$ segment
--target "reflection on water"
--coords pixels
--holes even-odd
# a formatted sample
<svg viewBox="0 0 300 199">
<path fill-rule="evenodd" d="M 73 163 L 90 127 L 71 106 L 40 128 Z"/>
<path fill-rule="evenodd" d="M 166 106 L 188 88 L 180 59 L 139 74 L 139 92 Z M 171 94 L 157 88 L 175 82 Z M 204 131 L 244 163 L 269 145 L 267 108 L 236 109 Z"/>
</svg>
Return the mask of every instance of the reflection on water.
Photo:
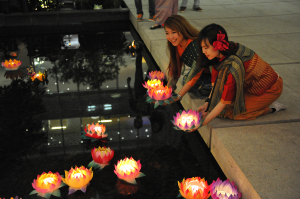
<svg viewBox="0 0 300 199">
<path fill-rule="evenodd" d="M 28 196 L 33 189 L 31 184 L 36 177 L 44 172 L 52 171 L 64 175 L 64 171 L 76 166 L 87 166 L 92 159 L 91 154 L 91 148 L 102 146 L 110 147 L 115 151 L 115 155 L 108 166 L 101 170 L 94 170 L 94 176 L 85 193 L 78 191 L 68 196 L 68 186 L 60 188 L 62 198 L 175 198 L 178 194 L 178 187 L 177 182 L 185 178 L 197 176 L 205 177 L 209 183 L 218 178 L 225 179 L 224 175 L 216 163 L 202 139 L 198 133 L 187 134 L 173 129 L 171 119 L 180 108 L 180 104 L 176 103 L 154 109 L 153 104 L 146 103 L 146 90 L 141 84 L 148 79 L 146 73 L 156 69 L 145 49 L 135 53 L 135 59 L 125 52 L 124 43 L 133 41 L 132 35 L 128 32 L 100 32 L 93 33 L 66 35 L 42 35 L 33 37 L 5 38 L 0 39 L 0 56 L 2 61 L 12 57 L 21 60 L 22 64 L 17 72 L 9 72 L 0 67 L 1 77 L 0 81 L 1 117 L 0 125 L 1 139 L 1 176 L 0 197 L 36 198 L 36 195 Z M 126 157 L 132 157 L 136 160 L 140 160 L 142 166 L 141 171 L 147 176 L 137 179 L 137 185 L 132 185 L 118 179 L 113 171 L 117 161 Z M 99 122 L 106 125 L 107 138 L 94 142 L 81 138 L 84 125 Z M 43 72 L 47 70 L 49 83 L 45 84 L 31 81 L 26 71 L 31 65 L 35 72 Z M 78 42 L 71 42 L 72 38 L 76 38 Z"/>
</svg>

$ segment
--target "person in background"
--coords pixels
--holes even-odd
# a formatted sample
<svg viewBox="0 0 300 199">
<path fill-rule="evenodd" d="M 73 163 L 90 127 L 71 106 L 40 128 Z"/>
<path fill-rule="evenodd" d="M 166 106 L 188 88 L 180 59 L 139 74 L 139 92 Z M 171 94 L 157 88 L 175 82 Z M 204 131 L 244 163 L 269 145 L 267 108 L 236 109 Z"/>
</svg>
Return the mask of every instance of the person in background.
<svg viewBox="0 0 300 199">
<path fill-rule="evenodd" d="M 204 117 L 203 126 L 210 122 L 214 117 L 229 118 L 235 120 L 253 120 L 259 116 L 287 109 L 287 106 L 275 101 L 280 97 L 283 87 L 283 83 L 282 79 L 279 75 L 268 63 L 263 60 L 252 50 L 241 44 L 229 41 L 226 31 L 222 26 L 215 24 L 210 24 L 203 28 L 198 35 L 198 44 L 201 49 L 197 64 L 199 68 L 204 68 L 211 65 L 213 66 L 211 80 L 213 87 L 212 91 L 209 97 L 202 106 L 199 107 L 198 112 L 201 112 Z"/>
<path fill-rule="evenodd" d="M 143 13 L 142 4 L 142 0 L 135 0 L 135 4 L 137 11 L 137 21 L 142 21 L 143 19 Z M 149 21 L 155 21 L 155 0 L 150 0 L 148 1 L 149 5 Z"/>
<path fill-rule="evenodd" d="M 193 9 L 193 10 L 198 11 L 203 11 L 203 10 L 200 6 L 200 0 L 194 0 Z M 186 9 L 187 8 L 187 4 L 188 0 L 182 0 L 182 2 L 179 12 L 183 13 Z"/>
<path fill-rule="evenodd" d="M 156 6 L 156 12 L 155 25 L 150 28 L 152 30 L 159 28 L 161 28 L 168 17 L 172 15 L 177 15 L 178 9 L 178 0 L 156 0 L 155 4 Z"/>
</svg>

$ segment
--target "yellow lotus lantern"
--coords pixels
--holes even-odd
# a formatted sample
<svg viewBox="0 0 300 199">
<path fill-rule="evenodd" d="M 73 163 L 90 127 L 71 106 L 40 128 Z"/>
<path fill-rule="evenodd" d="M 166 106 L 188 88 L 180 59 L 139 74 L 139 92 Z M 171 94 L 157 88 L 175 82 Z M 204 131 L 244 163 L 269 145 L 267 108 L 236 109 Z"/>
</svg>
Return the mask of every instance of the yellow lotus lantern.
<svg viewBox="0 0 300 199">
<path fill-rule="evenodd" d="M 180 191 L 181 196 L 187 199 L 208 199 L 210 196 L 210 192 L 209 194 L 210 188 L 210 187 L 204 179 L 205 178 L 201 179 L 200 177 L 195 177 L 191 178 L 187 178 L 186 181 L 184 178 L 181 184 L 178 180 L 178 185 L 180 189 L 179 191 Z"/>
<path fill-rule="evenodd" d="M 146 100 L 146 102 L 150 103 L 154 102 L 154 108 L 155 108 L 160 105 L 162 105 L 165 103 L 169 104 L 175 100 L 172 99 L 177 97 L 172 95 L 172 88 L 170 88 L 167 86 L 158 86 L 160 87 L 155 87 L 147 91 L 148 96 Z"/>
<path fill-rule="evenodd" d="M 165 78 L 165 74 L 163 72 L 159 71 L 153 71 L 149 72 L 148 78 L 149 77 L 150 79 L 154 79 L 163 80 Z"/>
<path fill-rule="evenodd" d="M 37 179 L 34 179 L 32 186 L 35 190 L 30 193 L 29 195 L 36 194 L 36 192 L 39 196 L 44 197 L 47 199 L 52 195 L 59 197 L 61 196 L 59 189 L 60 188 L 64 186 L 65 186 L 65 184 L 61 182 L 62 178 L 59 174 L 60 173 L 53 173 L 50 171 L 47 173 L 43 172 L 42 174 L 37 176 Z"/>
<path fill-rule="evenodd" d="M 22 63 L 20 60 L 14 60 L 16 59 L 12 60 L 10 59 L 9 61 L 5 60 L 5 62 L 2 62 L 2 66 L 5 67 L 6 70 L 17 70 Z"/>
<path fill-rule="evenodd" d="M 88 169 L 83 166 L 79 167 L 76 166 L 74 170 L 72 167 L 69 171 L 65 171 L 65 178 L 62 178 L 63 182 L 67 184 L 69 187 L 69 194 L 71 194 L 78 190 L 80 190 L 83 192 L 85 192 L 88 185 L 90 181 L 93 177 L 93 173 L 92 168 Z"/>
<path fill-rule="evenodd" d="M 144 87 L 149 90 L 149 89 L 156 88 L 162 86 L 162 82 L 160 80 L 156 79 L 152 79 L 150 80 L 149 80 L 143 84 Z"/>
<path fill-rule="evenodd" d="M 135 178 L 137 178 L 145 176 L 146 175 L 141 172 L 140 171 L 141 167 L 140 160 L 136 161 L 131 157 L 129 160 L 126 156 L 125 159 L 118 161 L 118 163 L 119 164 L 115 165 L 115 169 L 114 171 L 118 178 L 123 180 L 127 182 L 132 184 L 136 184 L 136 182 Z"/>
</svg>

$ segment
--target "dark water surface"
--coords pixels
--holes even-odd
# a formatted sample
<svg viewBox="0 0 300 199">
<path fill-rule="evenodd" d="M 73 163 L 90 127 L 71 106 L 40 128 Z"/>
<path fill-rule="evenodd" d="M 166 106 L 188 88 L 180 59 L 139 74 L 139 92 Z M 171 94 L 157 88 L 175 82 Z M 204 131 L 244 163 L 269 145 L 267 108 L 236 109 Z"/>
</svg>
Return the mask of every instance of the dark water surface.
<svg viewBox="0 0 300 199">
<path fill-rule="evenodd" d="M 1 37 L 0 42 L 0 54 L 1 62 L 7 59 L 17 59 L 23 61 L 18 71 L 7 71 L 1 66 L 0 71 L 0 110 L 1 114 L 0 127 L 1 136 L 0 143 L 1 164 L 0 177 L 1 181 L 0 190 L 0 198 L 8 198 L 18 196 L 22 198 L 40 198 L 35 195 L 28 196 L 33 189 L 31 184 L 41 173 L 52 171 L 64 176 L 64 171 L 76 166 L 87 166 L 92 160 L 91 149 L 100 146 L 107 146 L 114 150 L 115 154 L 109 165 L 102 170 L 93 169 L 94 175 L 85 193 L 78 191 L 68 196 L 68 186 L 60 188 L 61 198 L 97 198 L 102 199 L 125 198 L 155 199 L 164 198 L 176 198 L 179 192 L 177 181 L 181 182 L 183 178 L 189 178 L 199 176 L 206 179 L 210 183 L 218 178 L 226 179 L 198 132 L 188 134 L 181 131 L 174 130 L 170 121 L 175 113 L 182 109 L 181 105 L 177 103 L 155 109 L 145 102 L 146 91 L 141 84 L 147 79 L 146 75 L 149 71 L 159 69 L 145 48 L 133 58 L 124 49 L 124 43 L 140 39 L 128 30 L 106 32 L 77 32 L 65 34 L 44 34 L 13 37 Z M 131 156 L 142 164 L 141 171 L 147 176 L 137 179 L 137 185 L 130 185 L 118 179 L 114 172 L 114 166 L 117 161 Z M 107 138 L 96 142 L 86 141 L 81 138 L 81 133 L 86 124 L 99 121 L 106 125 Z M 27 68 L 31 65 L 36 72 L 47 70 L 47 81 L 41 82 L 37 81 L 31 82 L 27 73 Z M 12 57 L 12 52 L 16 52 L 18 57 Z"/>
</svg>

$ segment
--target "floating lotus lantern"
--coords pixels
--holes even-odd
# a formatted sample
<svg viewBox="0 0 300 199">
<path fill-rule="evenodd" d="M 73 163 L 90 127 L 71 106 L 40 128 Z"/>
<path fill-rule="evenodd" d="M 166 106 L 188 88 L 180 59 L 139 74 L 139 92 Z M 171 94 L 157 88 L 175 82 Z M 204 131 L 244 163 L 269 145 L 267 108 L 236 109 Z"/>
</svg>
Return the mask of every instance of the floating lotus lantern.
<svg viewBox="0 0 300 199">
<path fill-rule="evenodd" d="M 96 126 L 93 122 L 92 124 L 87 124 L 84 129 L 84 132 L 81 133 L 83 133 L 82 138 L 85 139 L 95 139 L 94 141 L 98 139 L 104 138 L 107 137 L 107 134 L 105 134 L 106 128 L 106 126 L 102 124 L 96 123 Z M 85 131 L 85 135 L 84 133 Z"/>
<path fill-rule="evenodd" d="M 126 156 L 125 159 L 118 161 L 118 163 L 119 164 L 115 165 L 115 169 L 114 171 L 118 178 L 123 180 L 127 182 L 132 184 L 136 184 L 136 182 L 135 178 L 137 178 L 145 176 L 146 175 L 141 172 L 140 171 L 141 167 L 140 160 L 136 161 L 131 157 L 129 160 Z"/>
<path fill-rule="evenodd" d="M 2 66 L 5 67 L 6 70 L 17 70 L 21 64 L 22 62 L 18 60 L 14 60 L 16 59 L 12 60 L 10 59 L 9 61 L 5 60 L 5 62 L 2 62 Z"/>
<path fill-rule="evenodd" d="M 108 147 L 109 148 L 103 147 L 99 147 L 91 150 L 91 156 L 92 154 L 93 161 L 89 163 L 88 167 L 92 167 L 96 169 L 98 168 L 102 169 L 109 164 L 109 161 L 113 158 L 114 154 L 114 150 Z"/>
<path fill-rule="evenodd" d="M 149 73 L 148 78 L 153 79 L 163 80 L 165 78 L 165 74 L 163 72 L 159 71 L 152 71 L 150 72 Z"/>
<path fill-rule="evenodd" d="M 176 114 L 176 118 L 174 115 L 173 117 L 174 121 L 171 120 L 174 125 L 175 125 L 174 129 L 178 130 L 189 131 L 193 129 L 198 128 L 202 125 L 203 121 L 204 120 L 201 120 L 202 113 L 198 113 L 197 111 L 189 110 L 187 111 L 183 110 L 179 110 L 181 111 Z"/>
<path fill-rule="evenodd" d="M 65 184 L 61 182 L 62 178 L 59 174 L 60 173 L 54 173 L 54 174 L 50 171 L 47 173 L 43 172 L 42 174 L 37 176 L 37 179 L 34 179 L 32 185 L 35 190 L 30 193 L 30 195 L 35 194 L 37 193 L 39 196 L 44 197 L 47 199 L 52 195 L 59 197 L 61 196 L 59 188 L 65 186 Z"/>
<path fill-rule="evenodd" d="M 229 179 L 223 182 L 218 177 L 217 181 L 212 181 L 214 182 L 210 185 L 210 189 L 211 197 L 214 199 L 238 199 L 241 197 L 241 193 L 238 192 L 237 188 L 234 184 L 234 182 L 230 183 Z"/>
<path fill-rule="evenodd" d="M 151 80 L 153 79 L 149 80 L 143 84 L 144 87 L 149 90 L 149 89 L 153 89 L 158 87 L 163 86 L 161 81 L 157 79 L 155 79 Z"/>
<path fill-rule="evenodd" d="M 65 178 L 62 178 L 63 182 L 67 184 L 69 187 L 69 194 L 71 194 L 78 190 L 81 190 L 82 192 L 86 192 L 86 188 L 93 177 L 93 173 L 92 168 L 88 169 L 83 166 L 79 167 L 76 166 L 74 170 L 72 167 L 69 171 L 65 171 Z"/>
<path fill-rule="evenodd" d="M 46 78 L 45 74 L 44 74 L 39 71 L 38 73 L 34 73 L 34 74 L 35 75 L 31 76 L 31 80 L 34 81 L 36 79 L 38 79 L 40 81 L 44 81 L 45 77 Z"/>
<path fill-rule="evenodd" d="M 186 181 L 184 178 L 181 184 L 178 180 L 178 185 L 180 189 L 179 191 L 180 191 L 181 196 L 187 199 L 205 199 L 209 198 L 210 194 L 209 191 L 210 187 L 204 179 L 205 178 L 201 179 L 200 177 L 195 177 L 191 178 L 187 178 Z"/>
<path fill-rule="evenodd" d="M 149 103 L 155 102 L 154 108 L 155 108 L 160 105 L 162 105 L 165 103 L 169 104 L 174 101 L 173 98 L 177 98 L 177 97 L 172 95 L 172 88 L 170 88 L 167 86 L 161 86 L 150 89 L 147 93 L 148 95 L 148 96 L 146 100 Z"/>
</svg>

